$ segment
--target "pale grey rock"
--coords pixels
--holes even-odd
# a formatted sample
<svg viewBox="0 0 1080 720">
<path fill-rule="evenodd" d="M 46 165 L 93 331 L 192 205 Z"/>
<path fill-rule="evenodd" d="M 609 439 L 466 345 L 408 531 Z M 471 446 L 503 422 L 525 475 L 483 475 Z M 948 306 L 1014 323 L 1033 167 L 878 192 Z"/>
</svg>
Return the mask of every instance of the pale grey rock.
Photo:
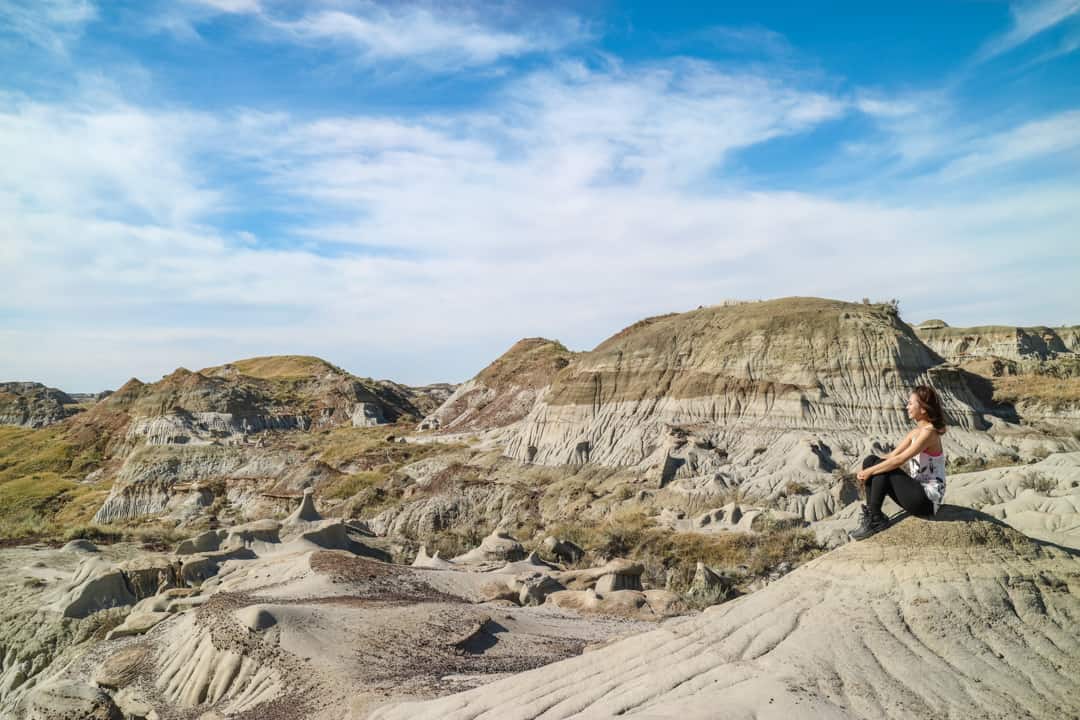
<svg viewBox="0 0 1080 720">
<path fill-rule="evenodd" d="M 584 550 L 572 542 L 548 536 L 543 542 L 542 546 L 547 553 L 558 561 L 568 564 L 575 564 L 581 561 L 584 557 Z"/>
<path fill-rule="evenodd" d="M 283 525 L 292 525 L 297 523 L 310 522 L 315 522 L 323 519 L 321 514 L 316 510 L 314 502 L 314 489 L 305 487 L 299 507 L 284 521 Z"/>
<path fill-rule="evenodd" d="M 110 631 L 106 636 L 106 640 L 109 640 L 136 635 L 142 635 L 170 616 L 167 612 L 131 612 L 122 624 Z"/>
<path fill-rule="evenodd" d="M 452 559 L 455 564 L 485 563 L 496 562 L 512 562 L 524 559 L 526 555 L 523 546 L 508 533 L 502 530 L 497 529 L 484 538 L 479 547 Z"/>
<path fill-rule="evenodd" d="M 56 681 L 36 687 L 29 695 L 26 702 L 27 708 L 26 720 L 123 720 L 123 715 L 107 693 L 99 689 L 78 681 Z"/>
<path fill-rule="evenodd" d="M 92 553 L 97 553 L 99 548 L 90 541 L 85 539 L 80 538 L 71 541 L 65 544 L 62 549 L 63 552 Z"/>
<path fill-rule="evenodd" d="M 541 572 L 521 575 L 517 578 L 521 585 L 517 604 L 524 606 L 536 606 L 544 603 L 548 595 L 565 589 L 563 585 L 549 575 Z"/>
<path fill-rule="evenodd" d="M 354 427 L 370 427 L 387 423 L 387 421 L 383 414 L 381 406 L 374 403 L 359 403 L 356 407 L 351 416 L 351 422 Z"/>
</svg>

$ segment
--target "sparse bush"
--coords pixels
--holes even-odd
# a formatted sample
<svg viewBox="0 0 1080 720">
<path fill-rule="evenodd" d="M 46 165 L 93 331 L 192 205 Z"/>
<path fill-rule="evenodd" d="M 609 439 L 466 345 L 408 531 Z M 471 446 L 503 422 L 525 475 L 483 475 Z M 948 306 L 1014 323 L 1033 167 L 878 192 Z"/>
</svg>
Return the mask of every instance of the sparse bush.
<svg viewBox="0 0 1080 720">
<path fill-rule="evenodd" d="M 1042 495 L 1047 495 L 1057 488 L 1057 482 L 1044 474 L 1039 472 L 1031 472 L 1025 474 L 1022 479 L 1019 486 L 1021 490 L 1033 490 Z"/>
<path fill-rule="evenodd" d="M 789 481 L 782 490 L 782 495 L 788 497 L 798 495 L 807 495 L 811 494 L 811 490 L 804 485 L 796 481 Z"/>
<path fill-rule="evenodd" d="M 724 585 L 720 585 L 707 591 L 699 593 L 684 593 L 682 596 L 683 600 L 689 608 L 697 610 L 703 610 L 711 606 L 721 604 L 739 595 L 738 591 L 732 586 Z"/>
<path fill-rule="evenodd" d="M 445 531 L 435 537 L 429 547 L 430 552 L 438 551 L 443 558 L 452 558 L 465 553 L 479 546 L 482 541 L 493 530 L 488 526 L 473 526 L 458 527 Z"/>
<path fill-rule="evenodd" d="M 83 539 L 91 541 L 95 543 L 114 543 L 123 540 L 124 533 L 116 528 L 94 524 L 85 524 L 73 527 L 69 529 L 64 533 L 63 537 L 65 541 L 70 541 L 78 539 Z"/>
<path fill-rule="evenodd" d="M 190 529 L 182 529 L 170 524 L 158 522 L 130 528 L 124 532 L 125 539 L 140 543 L 143 549 L 162 552 L 170 550 L 178 543 L 191 535 Z"/>
</svg>

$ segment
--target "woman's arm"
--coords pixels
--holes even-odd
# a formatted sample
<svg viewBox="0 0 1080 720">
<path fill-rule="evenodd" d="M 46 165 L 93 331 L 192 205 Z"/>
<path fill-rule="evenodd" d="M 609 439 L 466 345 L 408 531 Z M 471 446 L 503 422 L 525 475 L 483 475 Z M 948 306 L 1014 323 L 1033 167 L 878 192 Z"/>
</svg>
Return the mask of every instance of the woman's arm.
<svg viewBox="0 0 1080 720">
<path fill-rule="evenodd" d="M 910 444 L 913 436 L 918 432 L 918 427 L 908 433 L 902 441 L 889 453 L 885 455 L 885 459 L 894 458 L 906 450 Z"/>
<path fill-rule="evenodd" d="M 877 464 L 859 472 L 857 476 L 859 480 L 864 481 L 874 475 L 886 473 L 901 466 L 926 448 L 935 430 L 931 427 L 917 429 L 909 439 L 905 448 L 899 454 L 893 453 Z"/>
</svg>

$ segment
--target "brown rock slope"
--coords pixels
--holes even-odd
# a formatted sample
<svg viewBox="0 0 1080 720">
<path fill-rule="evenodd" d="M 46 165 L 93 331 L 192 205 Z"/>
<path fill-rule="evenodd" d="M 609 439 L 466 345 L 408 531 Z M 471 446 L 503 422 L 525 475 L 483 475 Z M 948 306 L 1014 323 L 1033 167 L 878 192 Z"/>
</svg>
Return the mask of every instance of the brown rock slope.
<svg viewBox="0 0 1080 720">
<path fill-rule="evenodd" d="M 521 420 L 533 406 L 539 393 L 548 386 L 555 375 L 569 364 L 575 355 L 558 342 L 541 338 L 528 338 L 519 341 L 475 377 L 459 386 L 453 394 L 434 412 L 425 419 L 420 427 L 452 433 L 484 431 L 506 427 Z"/>
<path fill-rule="evenodd" d="M 978 513 L 946 506 L 933 522 L 910 518 L 865 542 L 846 545 L 808 564 L 762 590 L 692 618 L 670 621 L 655 630 L 568 660 L 435 701 L 384 708 L 369 716 L 378 720 L 514 718 L 709 718 L 1056 718 L 1080 716 L 1080 641 L 1075 632 L 1080 616 L 1080 559 L 1075 552 L 1035 541 Z"/>
<path fill-rule="evenodd" d="M 894 441 L 911 427 L 904 408 L 911 386 L 930 383 L 941 392 L 953 431 L 948 437 L 951 451 L 995 455 L 1007 450 L 987 434 L 989 394 L 968 374 L 944 362 L 886 305 L 866 305 L 814 298 L 787 298 L 771 301 L 709 307 L 686 313 L 647 319 L 621 331 L 559 373 L 508 444 L 508 454 L 522 461 L 544 464 L 585 463 L 658 468 L 662 485 L 675 477 L 717 477 L 730 486 L 755 477 L 762 492 L 770 492 L 790 480 L 828 473 L 861 457 L 873 440 Z"/>
</svg>

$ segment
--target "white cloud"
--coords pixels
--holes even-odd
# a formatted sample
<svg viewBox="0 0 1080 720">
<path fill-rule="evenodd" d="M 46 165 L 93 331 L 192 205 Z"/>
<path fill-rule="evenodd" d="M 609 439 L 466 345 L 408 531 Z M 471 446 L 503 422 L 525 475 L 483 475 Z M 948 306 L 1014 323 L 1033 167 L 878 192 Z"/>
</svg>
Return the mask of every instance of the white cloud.
<svg viewBox="0 0 1080 720">
<path fill-rule="evenodd" d="M 189 166 L 190 137 L 208 132 L 212 119 L 194 114 L 152 114 L 122 103 L 109 102 L 106 107 L 40 103 L 18 95 L 0 94 L 0 156 L 4 157 L 5 171 L 0 177 L 0 192 L 15 199 L 26 210 L 113 217 L 136 213 L 163 223 L 183 222 L 217 203 L 218 192 L 199 185 Z"/>
<path fill-rule="evenodd" d="M 846 297 L 900 298 L 906 308 L 963 322 L 1013 320 L 998 303 L 1006 286 L 1029 322 L 1058 322 L 1079 311 L 1076 300 L 1044 287 L 1046 275 L 1016 275 L 1016 263 L 1069 254 L 1080 218 L 1073 186 L 1007 189 L 960 204 L 939 201 L 931 191 L 908 203 L 839 201 L 810 193 L 743 191 L 724 174 L 734 152 L 769 139 L 802 133 L 848 111 L 852 103 L 776 75 L 734 74 L 706 64 L 682 61 L 599 71 L 573 65 L 531 76 L 481 111 L 413 117 L 326 117 L 313 120 L 249 111 L 215 116 L 146 110 L 105 95 L 54 104 L 6 95 L 0 102 L 0 152 L 16 170 L 0 178 L 1 262 L 18 269 L 0 289 L 0 376 L 41 379 L 75 391 L 117 384 L 134 374 L 151 380 L 179 365 L 198 367 L 270 351 L 314 353 L 361 373 L 413 381 L 465 378 L 520 336 L 548 335 L 585 348 L 643 316 L 735 298 L 806 294 Z M 301 243 L 291 247 L 252 228 L 216 226 L 217 213 L 233 207 L 316 217 L 291 231 Z M 898 119 L 912 113 L 873 97 L 859 102 L 864 111 Z M 1001 309 L 998 317 L 963 315 L 977 301 Z M 214 177 L 242 178 L 226 190 Z"/>
<path fill-rule="evenodd" d="M 332 43 L 367 65 L 387 61 L 417 64 L 431 71 L 449 71 L 492 64 L 502 60 L 539 52 L 553 51 L 588 38 L 588 32 L 577 17 L 533 8 L 515 17 L 504 8 L 491 6 L 477 7 L 467 3 L 457 4 L 414 2 L 381 3 L 364 0 L 345 2 L 322 0 L 299 6 L 253 0 L 188 0 L 186 15 L 175 7 L 168 9 L 170 20 L 167 26 L 186 35 L 194 31 L 194 26 L 217 13 L 251 15 L 273 39 L 315 46 Z"/>
<path fill-rule="evenodd" d="M 1066 111 L 1050 117 L 1028 122 L 1005 131 L 981 136 L 967 144 L 961 156 L 947 164 L 940 173 L 943 178 L 952 181 L 997 170 L 1007 166 L 1014 166 L 1054 156 L 1059 159 L 1070 154 L 1080 157 L 1080 111 Z"/>
<path fill-rule="evenodd" d="M 0 34 L 10 34 L 55 53 L 62 54 L 66 52 L 68 44 L 81 34 L 85 25 L 97 16 L 96 6 L 89 0 L 35 0 L 29 3 L 18 0 L 0 0 Z"/>
<path fill-rule="evenodd" d="M 1022 0 L 1011 3 L 1012 25 L 1007 32 L 986 42 L 975 55 L 975 62 L 983 62 L 1001 54 L 1008 52 L 1047 30 L 1080 13 L 1080 0 Z"/>
</svg>

